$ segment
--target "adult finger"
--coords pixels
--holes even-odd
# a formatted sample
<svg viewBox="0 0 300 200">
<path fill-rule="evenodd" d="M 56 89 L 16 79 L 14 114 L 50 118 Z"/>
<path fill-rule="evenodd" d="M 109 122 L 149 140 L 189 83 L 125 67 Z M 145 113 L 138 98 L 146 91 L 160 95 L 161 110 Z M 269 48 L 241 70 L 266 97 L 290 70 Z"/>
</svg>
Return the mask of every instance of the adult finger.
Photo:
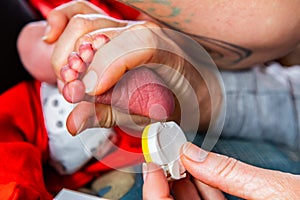
<svg viewBox="0 0 300 200">
<path fill-rule="evenodd" d="M 204 200 L 224 200 L 226 199 L 223 194 L 220 190 L 212 187 L 206 184 L 205 184 L 198 180 L 194 179 L 194 183 L 198 190 L 201 195 L 201 198 Z"/>
<path fill-rule="evenodd" d="M 143 166 L 143 176 L 144 180 L 143 191 L 143 199 L 148 200 L 156 199 L 163 200 L 168 200 L 172 199 L 170 196 L 170 192 L 168 182 L 165 176 L 163 171 L 160 167 L 153 163 L 144 163 Z"/>
<path fill-rule="evenodd" d="M 51 43 L 55 42 L 62 33 L 64 29 L 67 25 L 69 21 L 74 15 L 79 14 L 88 14 L 93 13 L 106 14 L 101 9 L 89 2 L 87 1 L 79 0 L 77 1 L 72 1 L 61 5 L 55 8 L 51 11 L 50 12 L 47 17 L 48 27 L 43 39 L 44 39 L 45 42 Z"/>
<path fill-rule="evenodd" d="M 150 123 L 150 119 L 146 117 L 136 115 L 132 115 L 118 111 L 117 109 L 113 108 L 109 105 L 101 104 L 95 104 L 90 102 L 86 102 L 82 101 L 72 111 L 68 117 L 67 122 L 67 127 L 69 131 L 72 135 L 76 135 L 88 128 L 96 127 L 100 127 L 109 128 L 117 125 L 118 126 L 134 131 L 142 131 L 145 126 Z"/>
<path fill-rule="evenodd" d="M 174 181 L 172 184 L 172 189 L 171 189 L 173 197 L 177 200 L 181 200 L 190 199 L 196 200 L 201 199 L 194 184 L 193 183 L 190 179 L 189 177 L 185 178 L 177 181 Z"/>
<path fill-rule="evenodd" d="M 229 157 L 210 152 L 207 152 L 190 143 L 186 143 L 182 149 L 183 153 L 182 162 L 188 172 L 200 181 L 211 186 L 219 189 L 225 192 L 245 199 L 277 199 L 281 197 L 287 198 L 288 191 L 293 190 L 291 186 L 295 184 L 299 184 L 299 179 L 296 181 L 293 175 L 277 171 L 269 170 L 256 167 L 246 164 Z"/>
</svg>

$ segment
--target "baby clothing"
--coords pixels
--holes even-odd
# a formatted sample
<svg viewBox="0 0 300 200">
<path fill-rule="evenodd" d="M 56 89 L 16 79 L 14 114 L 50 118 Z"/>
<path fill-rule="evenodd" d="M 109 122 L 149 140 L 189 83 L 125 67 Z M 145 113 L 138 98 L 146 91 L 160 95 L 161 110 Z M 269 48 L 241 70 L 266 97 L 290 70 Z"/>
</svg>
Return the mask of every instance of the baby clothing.
<svg viewBox="0 0 300 200">
<path fill-rule="evenodd" d="M 102 149 L 107 152 L 102 152 L 103 156 L 114 146 L 108 139 L 114 134 L 115 134 L 113 129 L 97 128 L 90 128 L 75 136 L 71 136 L 66 127 L 66 121 L 69 114 L 76 105 L 70 103 L 65 100 L 56 87 L 42 82 L 41 89 L 41 94 L 42 108 L 49 140 L 50 162 L 61 174 L 72 174 L 80 168 L 90 160 L 95 152 L 96 149 Z M 101 156 L 96 158 L 101 159 Z"/>
</svg>

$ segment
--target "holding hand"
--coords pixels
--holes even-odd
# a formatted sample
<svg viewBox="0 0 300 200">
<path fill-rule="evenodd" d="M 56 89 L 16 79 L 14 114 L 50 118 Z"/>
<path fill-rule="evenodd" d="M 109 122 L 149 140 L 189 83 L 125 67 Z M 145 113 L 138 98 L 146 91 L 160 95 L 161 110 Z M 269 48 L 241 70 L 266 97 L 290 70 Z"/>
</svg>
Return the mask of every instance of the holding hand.
<svg viewBox="0 0 300 200">
<path fill-rule="evenodd" d="M 254 167 L 231 158 L 211 152 L 208 153 L 207 157 L 200 156 L 206 154 L 198 147 L 190 143 L 186 143 L 183 147 L 181 161 L 188 172 L 194 177 L 193 181 L 194 185 L 186 188 L 175 188 L 182 192 L 177 191 L 174 195 L 174 199 L 196 199 L 195 197 L 187 198 L 190 195 L 196 194 L 197 198 L 201 198 L 194 192 L 187 192 L 187 189 L 191 190 L 196 187 L 200 192 L 203 199 L 222 199 L 224 198 L 217 189 L 241 198 L 248 199 L 297 199 L 300 193 L 298 185 L 300 184 L 300 179 L 299 175 L 294 175 L 286 173 Z M 143 188 L 144 199 L 170 199 L 169 187 L 162 170 L 153 164 L 147 164 L 144 174 L 146 174 L 145 182 Z M 177 196 L 178 193 L 181 193 L 185 196 Z M 212 188 L 208 189 L 205 184 Z M 174 185 L 179 183 L 170 183 Z M 204 186 L 206 189 L 202 190 Z"/>
<path fill-rule="evenodd" d="M 212 113 L 216 114 L 219 105 L 222 100 L 221 90 L 219 83 L 214 76 L 206 72 L 200 72 L 190 61 L 185 59 L 185 53 L 180 45 L 190 46 L 186 42 L 176 36 L 172 38 L 170 31 L 161 28 L 157 25 L 151 22 L 138 21 L 137 22 L 118 20 L 102 15 L 78 15 L 72 17 L 56 44 L 52 58 L 52 64 L 54 67 L 57 75 L 64 83 L 63 95 L 67 100 L 76 103 L 84 100 L 97 104 L 95 109 L 92 104 L 88 105 L 89 109 L 86 109 L 88 103 L 80 103 L 71 115 L 68 121 L 68 126 L 72 133 L 77 133 L 90 126 L 96 126 L 109 127 L 115 125 L 126 125 L 127 117 L 117 117 L 123 114 L 114 111 L 111 107 L 104 105 L 99 96 L 105 94 L 115 86 L 127 72 L 139 67 L 144 66 L 155 72 L 163 82 L 162 85 L 164 85 L 174 93 L 176 97 L 175 111 L 170 113 L 170 109 L 165 106 L 161 106 L 168 118 L 177 121 L 182 120 L 182 111 L 189 113 L 189 119 L 185 120 L 191 123 L 184 126 L 187 127 L 199 127 L 203 130 L 206 130 L 211 120 Z M 203 64 L 212 68 L 216 68 L 210 58 L 203 49 L 196 47 L 197 57 Z M 139 125 L 148 123 L 150 118 L 157 120 L 163 120 L 149 115 L 150 111 L 133 112 L 129 106 L 129 114 L 138 115 L 149 119 L 135 120 L 133 121 L 143 121 Z M 128 91 L 127 86 L 119 86 L 126 88 L 123 90 Z M 79 111 L 83 117 L 77 117 Z M 214 101 L 209 97 L 214 95 Z M 207 80 L 203 79 L 204 73 Z M 121 107 L 115 106 L 121 109 L 127 109 Z M 143 106 L 141 102 L 136 102 Z M 163 98 L 169 101 L 168 98 Z"/>
</svg>

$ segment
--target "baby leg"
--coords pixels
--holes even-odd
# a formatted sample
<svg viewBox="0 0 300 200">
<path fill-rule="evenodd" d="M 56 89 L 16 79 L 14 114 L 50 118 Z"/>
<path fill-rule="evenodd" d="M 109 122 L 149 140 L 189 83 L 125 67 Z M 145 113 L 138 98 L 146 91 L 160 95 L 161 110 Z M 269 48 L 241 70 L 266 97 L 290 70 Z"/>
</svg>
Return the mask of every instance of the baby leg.
<svg viewBox="0 0 300 200">
<path fill-rule="evenodd" d="M 26 25 L 22 30 L 18 38 L 17 45 L 19 53 L 22 63 L 27 70 L 34 78 L 43 82 L 51 83 L 55 83 L 57 79 L 51 65 L 51 57 L 55 44 L 48 44 L 43 41 L 42 38 L 45 32 L 47 24 L 46 21 L 39 21 L 37 22 L 33 22 Z"/>
</svg>

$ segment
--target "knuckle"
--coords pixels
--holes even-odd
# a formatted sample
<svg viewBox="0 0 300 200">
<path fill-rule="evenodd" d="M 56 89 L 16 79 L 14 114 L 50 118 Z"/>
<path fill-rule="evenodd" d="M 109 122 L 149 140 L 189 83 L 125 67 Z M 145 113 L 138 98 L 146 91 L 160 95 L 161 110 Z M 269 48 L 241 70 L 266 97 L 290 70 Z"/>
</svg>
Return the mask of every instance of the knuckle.
<svg viewBox="0 0 300 200">
<path fill-rule="evenodd" d="M 54 16 L 58 15 L 56 14 L 60 12 L 56 9 L 52 9 L 48 14 L 47 17 L 48 19 L 53 17 Z"/>
<path fill-rule="evenodd" d="M 83 14 L 75 14 L 70 20 L 67 26 L 67 29 L 71 32 L 77 34 L 81 33 L 84 34 L 84 33 L 89 31 L 93 25 L 93 23 L 90 18 L 87 17 Z"/>
<path fill-rule="evenodd" d="M 157 24 L 153 22 L 149 21 L 147 21 L 146 23 L 145 21 L 145 26 L 149 28 L 159 28 L 161 27 Z"/>
<path fill-rule="evenodd" d="M 235 176 L 235 169 L 239 161 L 233 158 L 229 157 L 225 157 L 222 161 L 218 163 L 215 169 L 215 173 L 220 176 L 225 178 L 231 176 Z"/>
<path fill-rule="evenodd" d="M 47 16 L 48 23 L 49 21 L 52 22 L 50 21 L 56 22 L 60 19 L 62 14 L 60 10 L 56 9 L 52 9 L 54 10 L 51 10 Z"/>
<path fill-rule="evenodd" d="M 129 31 L 131 32 L 130 34 L 134 37 L 134 41 L 138 42 L 141 46 L 142 45 L 155 48 L 158 46 L 159 39 L 155 33 L 152 28 L 148 27 L 143 24 L 138 24 L 133 26 L 132 26 Z"/>
<path fill-rule="evenodd" d="M 88 6 L 88 2 L 85 0 L 75 0 L 77 1 L 73 1 L 73 4 L 77 7 L 75 8 L 82 9 L 83 9 L 87 7 Z"/>
<path fill-rule="evenodd" d="M 73 28 L 73 26 L 75 27 L 79 27 L 77 28 L 87 25 L 89 22 L 88 18 L 85 17 L 84 14 L 77 14 L 75 15 L 71 18 L 69 23 Z"/>
<path fill-rule="evenodd" d="M 73 1 L 75 9 L 74 7 L 74 10 L 77 10 L 78 12 L 85 13 L 89 13 L 94 12 L 92 13 L 96 12 L 95 7 L 93 4 L 88 1 L 84 0 L 75 0 L 77 1 Z"/>
<path fill-rule="evenodd" d="M 136 24 L 132 26 L 128 29 L 131 31 L 142 31 L 149 34 L 150 33 L 150 29 L 146 26 L 143 24 Z"/>
<path fill-rule="evenodd" d="M 101 28 L 106 21 L 102 14 L 75 14 L 70 20 L 68 26 L 68 28 L 72 29 L 76 31 L 83 32 L 88 32 L 98 29 L 96 28 Z"/>
<path fill-rule="evenodd" d="M 110 128 L 114 126 L 115 124 L 114 118 L 113 111 L 111 107 L 106 105 L 102 105 L 99 107 L 102 107 L 98 110 L 99 112 L 97 114 L 97 118 L 99 126 L 105 128 Z"/>
<path fill-rule="evenodd" d="M 61 5 L 55 8 L 57 10 L 69 9 L 76 10 L 80 12 L 81 12 L 85 10 L 85 8 L 89 7 L 89 2 L 85 0 L 73 0 L 75 1 L 71 1 L 67 3 Z"/>
</svg>

